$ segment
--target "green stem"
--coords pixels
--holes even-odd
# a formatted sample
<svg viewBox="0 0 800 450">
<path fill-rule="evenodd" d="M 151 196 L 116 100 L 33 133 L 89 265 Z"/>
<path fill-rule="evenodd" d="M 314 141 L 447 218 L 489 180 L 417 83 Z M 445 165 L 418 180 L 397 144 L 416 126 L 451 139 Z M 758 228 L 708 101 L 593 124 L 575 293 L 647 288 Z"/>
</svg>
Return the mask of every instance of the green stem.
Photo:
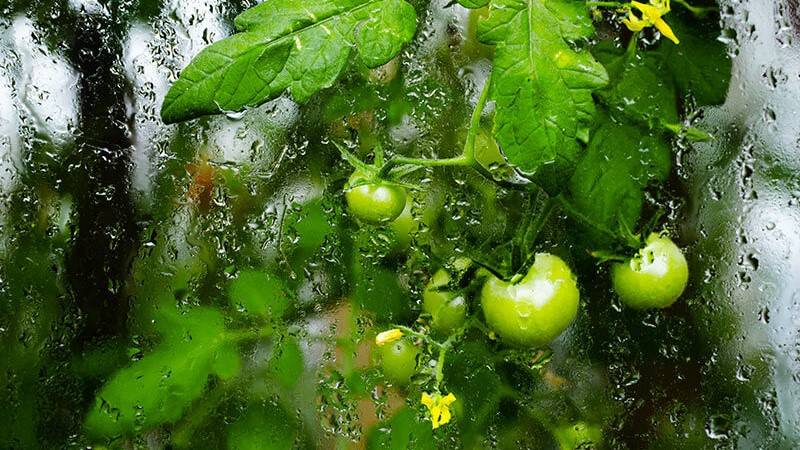
<svg viewBox="0 0 800 450">
<path fill-rule="evenodd" d="M 466 323 L 460 328 L 451 334 L 444 343 L 439 344 L 439 353 L 437 361 L 435 377 L 435 387 L 438 392 L 444 376 L 443 372 L 447 353 L 460 338 L 470 329 L 474 327 L 481 329 L 483 329 L 477 320 L 473 319 Z"/>
<path fill-rule="evenodd" d="M 272 336 L 274 332 L 273 327 L 268 325 L 254 330 L 248 329 L 242 329 L 226 331 L 223 338 L 228 341 L 238 343 L 248 341 L 253 341 L 263 339 Z"/>
<path fill-rule="evenodd" d="M 369 173 L 372 169 L 365 163 L 343 146 L 333 140 L 332 143 L 339 151 L 344 159 L 349 163 L 355 168 L 365 173 Z"/>
<path fill-rule="evenodd" d="M 412 336 L 420 339 L 434 347 L 441 348 L 443 344 L 439 343 L 428 336 L 427 334 L 421 333 L 409 327 L 401 325 L 395 325 L 394 328 L 400 329 L 404 334 Z"/>
<path fill-rule="evenodd" d="M 381 168 L 378 174 L 378 178 L 387 178 L 391 170 L 397 166 L 408 165 L 422 167 L 435 167 L 458 166 L 466 167 L 471 165 L 463 156 L 442 159 L 428 158 L 415 158 L 400 156 L 395 156 L 386 162 Z"/>
<path fill-rule="evenodd" d="M 456 157 L 439 159 L 433 158 L 415 158 L 400 156 L 395 156 L 390 159 L 382 166 L 378 175 L 381 178 L 386 178 L 392 169 L 398 166 L 405 165 L 415 165 L 421 167 L 445 167 L 449 166 L 464 167 L 471 167 L 489 179 L 493 179 L 490 172 L 477 162 L 475 155 L 476 153 L 475 145 L 477 133 L 480 126 L 480 121 L 483 111 L 488 100 L 492 76 L 490 72 L 486 80 L 480 96 L 472 115 L 466 141 L 461 155 Z"/>
<path fill-rule="evenodd" d="M 379 140 L 374 150 L 374 161 L 376 166 L 380 167 L 384 165 L 384 152 L 381 144 Z"/>
<path fill-rule="evenodd" d="M 480 126 L 480 122 L 483 111 L 488 100 L 490 90 L 492 81 L 492 72 L 489 72 L 478 101 L 474 109 L 471 117 L 470 124 L 462 155 L 471 164 L 477 163 L 475 145 L 478 131 Z"/>
<path fill-rule="evenodd" d="M 436 371 L 435 378 L 436 379 L 435 386 L 436 391 L 439 391 L 440 386 L 443 380 L 444 375 L 443 374 L 445 359 L 447 352 L 448 348 L 443 346 L 439 349 L 439 355 L 437 361 Z"/>
<path fill-rule="evenodd" d="M 609 261 L 620 262 L 625 262 L 630 258 L 622 255 L 608 253 L 600 251 L 590 252 L 591 256 L 599 260 L 599 264 L 601 264 Z"/>
<path fill-rule="evenodd" d="M 556 198 L 549 197 L 542 209 L 541 213 L 537 215 L 536 219 L 527 230 L 523 239 L 523 246 L 527 247 L 531 246 L 535 243 L 542 228 L 549 218 L 556 205 Z M 515 274 L 511 277 L 511 282 L 516 283 L 525 276 L 523 271 L 527 270 L 535 257 L 535 252 L 531 252 Z"/>
<path fill-rule="evenodd" d="M 695 16 L 702 17 L 712 12 L 716 12 L 718 10 L 717 7 L 699 7 L 690 5 L 686 0 L 674 0 L 675 2 L 683 7 L 695 15 Z"/>
</svg>

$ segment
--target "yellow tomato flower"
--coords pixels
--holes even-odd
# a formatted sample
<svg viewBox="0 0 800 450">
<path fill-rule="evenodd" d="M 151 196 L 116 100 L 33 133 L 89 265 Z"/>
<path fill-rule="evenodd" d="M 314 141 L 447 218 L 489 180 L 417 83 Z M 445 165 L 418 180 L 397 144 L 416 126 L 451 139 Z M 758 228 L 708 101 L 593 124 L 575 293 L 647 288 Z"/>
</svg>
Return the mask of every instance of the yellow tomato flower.
<svg viewBox="0 0 800 450">
<path fill-rule="evenodd" d="M 628 15 L 622 22 L 632 31 L 639 32 L 645 27 L 654 26 L 663 35 L 674 42 L 675 44 L 679 44 L 679 40 L 669 25 L 661 17 L 670 12 L 670 0 L 650 0 L 649 4 L 645 4 L 637 1 L 630 1 L 631 9 L 629 9 Z M 641 18 L 634 13 L 632 8 L 637 9 L 641 14 Z"/>
<path fill-rule="evenodd" d="M 421 401 L 429 410 L 431 415 L 432 427 L 434 429 L 449 422 L 451 418 L 451 413 L 449 407 L 457 398 L 451 393 L 444 396 L 437 392 L 431 396 L 427 393 L 422 393 Z"/>
<path fill-rule="evenodd" d="M 403 336 L 403 332 L 399 329 L 392 329 L 385 331 L 378 334 L 375 339 L 375 343 L 380 346 L 396 341 Z"/>
</svg>

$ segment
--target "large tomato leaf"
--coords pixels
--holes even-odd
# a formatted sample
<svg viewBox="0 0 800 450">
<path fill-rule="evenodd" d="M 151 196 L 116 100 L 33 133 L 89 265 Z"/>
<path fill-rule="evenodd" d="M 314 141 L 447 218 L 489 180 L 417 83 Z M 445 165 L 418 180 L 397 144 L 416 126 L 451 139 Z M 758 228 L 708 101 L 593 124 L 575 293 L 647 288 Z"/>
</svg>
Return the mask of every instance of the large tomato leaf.
<svg viewBox="0 0 800 450">
<path fill-rule="evenodd" d="M 584 3 L 570 0 L 497 0 L 492 2 L 488 18 L 480 23 L 478 34 L 481 41 L 496 46 L 491 96 L 496 103 L 496 111 L 494 133 L 508 160 L 551 193 L 559 192 L 564 186 L 563 180 L 569 176 L 582 149 L 581 142 L 587 142 L 595 109 L 592 92 L 605 86 L 609 80 L 606 71 L 588 51 L 578 49 L 577 45 L 595 32 Z"/>
<path fill-rule="evenodd" d="M 416 10 L 404 0 L 330 0 L 318 2 L 307 2 L 300 0 L 269 0 L 244 12 L 235 19 L 237 34 L 212 44 L 199 53 L 182 72 L 165 97 L 161 111 L 162 119 L 168 123 L 183 121 L 204 115 L 241 110 L 259 105 L 288 91 L 296 101 L 303 102 L 320 90 L 330 86 L 338 79 L 353 49 L 357 48 L 361 61 L 370 68 L 380 66 L 398 54 L 404 44 L 410 41 L 416 29 Z"/>
</svg>

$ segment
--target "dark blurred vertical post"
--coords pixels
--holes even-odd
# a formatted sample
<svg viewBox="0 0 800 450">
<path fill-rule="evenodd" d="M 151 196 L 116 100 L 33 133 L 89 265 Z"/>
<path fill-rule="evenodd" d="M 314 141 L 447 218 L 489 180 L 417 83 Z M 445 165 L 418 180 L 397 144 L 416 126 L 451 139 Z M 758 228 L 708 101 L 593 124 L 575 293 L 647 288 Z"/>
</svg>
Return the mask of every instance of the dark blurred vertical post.
<svg viewBox="0 0 800 450">
<path fill-rule="evenodd" d="M 122 66 L 122 39 L 126 30 L 125 19 L 119 9 L 110 7 L 100 12 L 91 14 L 83 13 L 76 17 L 73 52 L 73 61 L 81 75 L 80 88 L 81 134 L 70 173 L 74 181 L 74 193 L 78 214 L 72 250 L 68 258 L 68 277 L 84 319 L 79 342 L 105 336 L 123 334 L 129 304 L 123 286 L 126 280 L 132 255 L 136 247 L 137 233 L 133 204 L 129 195 L 131 146 L 125 97 L 129 90 Z"/>
</svg>

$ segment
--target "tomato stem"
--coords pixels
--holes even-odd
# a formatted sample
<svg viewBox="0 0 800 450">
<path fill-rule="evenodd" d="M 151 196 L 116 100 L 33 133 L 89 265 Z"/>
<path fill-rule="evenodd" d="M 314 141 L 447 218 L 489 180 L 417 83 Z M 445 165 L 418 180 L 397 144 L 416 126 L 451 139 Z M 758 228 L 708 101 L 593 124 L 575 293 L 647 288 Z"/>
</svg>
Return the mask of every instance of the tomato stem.
<svg viewBox="0 0 800 450">
<path fill-rule="evenodd" d="M 401 165 L 409 165 L 423 167 L 447 167 L 451 166 L 460 167 L 471 167 L 485 177 L 494 181 L 492 174 L 478 162 L 475 156 L 476 152 L 475 146 L 477 134 L 480 127 L 480 122 L 483 111 L 488 100 L 491 85 L 492 75 L 490 71 L 484 84 L 478 101 L 472 113 L 470 124 L 465 144 L 461 155 L 455 157 L 438 159 L 436 158 L 414 158 L 402 156 L 396 156 L 391 158 L 384 164 L 380 165 L 379 177 L 384 178 L 388 177 L 392 169 Z"/>
<path fill-rule="evenodd" d="M 528 250 L 536 241 L 542 228 L 549 218 L 556 205 L 556 199 L 550 196 L 545 203 L 541 212 L 537 215 L 535 220 L 526 231 L 523 240 L 523 246 Z M 524 276 L 536 256 L 536 252 L 531 252 L 526 259 L 517 270 L 515 274 L 511 277 L 510 282 L 514 284 L 520 281 Z"/>
<path fill-rule="evenodd" d="M 486 79 L 479 98 L 474 109 L 470 120 L 470 124 L 462 155 L 471 165 L 483 168 L 476 160 L 476 150 L 475 145 L 478 132 L 483 111 L 488 100 L 490 90 L 492 81 L 492 72 L 489 72 Z"/>
<path fill-rule="evenodd" d="M 225 332 L 223 339 L 232 342 L 254 341 L 270 337 L 275 333 L 272 325 L 268 324 L 258 329 L 244 329 L 230 330 Z"/>
<path fill-rule="evenodd" d="M 436 368 L 435 379 L 435 389 L 438 391 L 442 381 L 443 381 L 443 374 L 445 359 L 448 348 L 444 346 L 442 346 L 439 351 L 439 355 L 438 355 Z"/>
<path fill-rule="evenodd" d="M 702 7 L 690 5 L 686 0 L 673 0 L 678 4 L 685 8 L 693 14 L 698 17 L 703 17 L 709 13 L 718 11 L 718 7 Z"/>
<path fill-rule="evenodd" d="M 401 325 L 395 325 L 394 328 L 400 329 L 403 333 L 420 339 L 432 346 L 440 348 L 444 345 L 436 341 L 426 334 L 417 331 L 409 327 Z"/>
<path fill-rule="evenodd" d="M 431 158 L 415 158 L 400 156 L 395 156 L 386 162 L 380 169 L 378 174 L 378 178 L 387 178 L 392 169 L 400 165 L 423 167 L 437 167 L 460 166 L 465 167 L 471 164 L 462 156 L 441 159 Z"/>
<path fill-rule="evenodd" d="M 334 141 L 330 141 L 339 151 L 344 159 L 356 169 L 360 170 L 366 173 L 374 173 L 374 169 L 362 161 L 356 156 L 343 146 L 338 143 Z"/>
</svg>

